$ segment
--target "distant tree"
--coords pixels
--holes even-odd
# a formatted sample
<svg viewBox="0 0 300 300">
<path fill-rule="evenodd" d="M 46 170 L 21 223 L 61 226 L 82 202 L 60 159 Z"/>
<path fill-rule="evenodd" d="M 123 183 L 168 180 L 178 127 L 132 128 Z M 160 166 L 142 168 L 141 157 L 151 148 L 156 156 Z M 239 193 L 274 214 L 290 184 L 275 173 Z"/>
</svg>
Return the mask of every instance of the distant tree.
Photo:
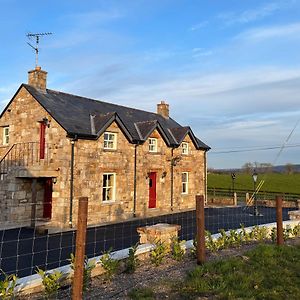
<svg viewBox="0 0 300 300">
<path fill-rule="evenodd" d="M 287 163 L 285 166 L 285 170 L 288 175 L 289 173 L 289 175 L 294 173 L 294 165 L 290 163 Z"/>
<path fill-rule="evenodd" d="M 243 172 L 247 174 L 251 174 L 254 168 L 254 167 L 253 163 L 249 162 L 245 163 L 242 167 Z"/>
<path fill-rule="evenodd" d="M 215 173 L 215 169 L 213 168 L 208 168 L 207 171 L 208 174 L 213 173 Z"/>
</svg>

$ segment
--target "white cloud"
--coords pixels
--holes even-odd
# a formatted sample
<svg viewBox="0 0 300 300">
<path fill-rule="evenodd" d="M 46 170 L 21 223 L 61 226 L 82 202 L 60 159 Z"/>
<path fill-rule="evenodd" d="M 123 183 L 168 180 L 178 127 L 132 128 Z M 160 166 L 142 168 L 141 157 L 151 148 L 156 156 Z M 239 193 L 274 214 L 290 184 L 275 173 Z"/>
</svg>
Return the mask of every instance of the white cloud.
<svg viewBox="0 0 300 300">
<path fill-rule="evenodd" d="M 274 2 L 268 3 L 254 9 L 251 9 L 240 12 L 225 12 L 218 15 L 218 18 L 224 21 L 226 25 L 232 25 L 238 23 L 243 24 L 252 22 L 263 19 L 272 15 L 277 11 L 281 10 L 281 9 L 286 7 L 288 5 L 287 1 L 283 2 L 282 1 L 278 2 Z"/>
<path fill-rule="evenodd" d="M 208 21 L 202 21 L 202 22 L 195 24 L 189 28 L 189 31 L 196 31 L 201 29 L 207 26 L 209 23 Z"/>
<path fill-rule="evenodd" d="M 299 39 L 300 29 L 300 22 L 296 22 L 298 23 L 286 24 L 277 26 L 261 27 L 252 29 L 241 33 L 241 34 L 237 35 L 235 39 L 241 40 L 254 41 L 259 41 L 268 39 L 279 38 L 287 38 L 292 37 L 298 40 Z"/>
</svg>

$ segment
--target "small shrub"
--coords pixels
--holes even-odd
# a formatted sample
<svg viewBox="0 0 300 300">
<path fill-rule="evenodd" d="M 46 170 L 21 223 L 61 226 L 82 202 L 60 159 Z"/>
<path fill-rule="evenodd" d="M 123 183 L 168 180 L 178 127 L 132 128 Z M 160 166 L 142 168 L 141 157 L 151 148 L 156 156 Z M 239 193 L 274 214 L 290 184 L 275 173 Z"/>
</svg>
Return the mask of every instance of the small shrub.
<svg viewBox="0 0 300 300">
<path fill-rule="evenodd" d="M 292 231 L 293 235 L 293 236 L 298 237 L 300 237 L 300 223 L 296 225 L 295 225 Z"/>
<path fill-rule="evenodd" d="M 292 236 L 293 236 L 293 229 L 288 225 L 287 224 L 286 228 L 283 229 L 283 236 L 284 240 L 286 240 Z"/>
<path fill-rule="evenodd" d="M 62 272 L 58 271 L 51 272 L 47 272 L 37 267 L 36 273 L 42 278 L 42 283 L 44 287 L 45 298 L 47 299 L 51 299 L 51 297 L 56 296 L 57 292 L 61 286 Z"/>
<path fill-rule="evenodd" d="M 218 245 L 219 249 L 224 248 L 225 248 L 225 249 L 229 247 L 229 240 L 227 235 L 224 229 L 220 229 L 222 230 L 219 230 L 220 236 L 217 240 L 218 241 Z"/>
<path fill-rule="evenodd" d="M 184 244 L 185 242 L 184 240 L 180 241 L 179 241 L 177 237 L 172 238 L 171 251 L 172 256 L 175 260 L 180 261 L 183 259 L 185 252 Z"/>
<path fill-rule="evenodd" d="M 10 299 L 14 299 L 13 298 L 15 294 L 14 290 L 17 285 L 16 280 L 17 282 L 18 277 L 14 274 L 7 275 L 1 268 L 0 272 L 4 275 L 4 279 L 2 280 L 0 280 L 0 299 L 6 300 Z"/>
<path fill-rule="evenodd" d="M 105 276 L 107 280 L 111 280 L 112 278 L 117 272 L 119 264 L 119 261 L 112 258 L 111 255 L 111 249 L 110 249 L 101 256 L 100 261 L 100 262 L 102 266 L 105 270 L 106 271 Z"/>
<path fill-rule="evenodd" d="M 205 238 L 206 248 L 211 251 L 214 252 L 218 251 L 219 250 L 218 241 L 213 239 L 212 236 L 212 235 L 209 231 L 205 231 Z"/>
<path fill-rule="evenodd" d="M 151 262 L 157 266 L 161 264 L 167 253 L 167 248 L 164 242 L 158 240 L 158 241 L 155 242 L 155 248 L 150 251 L 150 258 Z"/>
<path fill-rule="evenodd" d="M 228 237 L 228 245 L 231 246 L 236 247 L 240 247 L 243 241 L 242 235 L 243 234 L 236 231 L 238 230 L 230 230 Z"/>
<path fill-rule="evenodd" d="M 261 241 L 266 240 L 268 237 L 268 229 L 264 226 L 260 226 L 262 227 L 255 225 L 257 226 L 254 226 L 250 234 L 252 240 Z"/>
<path fill-rule="evenodd" d="M 95 260 L 89 260 L 87 256 L 85 256 L 84 259 L 84 264 L 83 283 L 83 290 L 85 293 L 88 289 L 90 285 L 91 281 L 91 274 L 92 270 L 96 267 L 96 263 Z M 71 253 L 69 261 L 70 261 L 71 267 L 74 271 L 75 267 L 75 257 L 73 253 Z"/>
<path fill-rule="evenodd" d="M 243 224 L 239 225 L 241 226 L 241 229 L 242 241 L 247 243 L 247 242 L 251 241 L 251 234 L 247 231 L 246 230 L 244 225 Z"/>
<path fill-rule="evenodd" d="M 130 248 L 129 249 L 129 253 L 128 257 L 125 262 L 125 272 L 128 273 L 134 273 L 138 265 L 138 259 L 136 255 L 136 253 L 139 243 L 136 244 Z"/>
<path fill-rule="evenodd" d="M 274 242 L 275 243 L 277 239 L 277 231 L 276 227 L 272 227 L 270 236 L 273 243 Z"/>
</svg>

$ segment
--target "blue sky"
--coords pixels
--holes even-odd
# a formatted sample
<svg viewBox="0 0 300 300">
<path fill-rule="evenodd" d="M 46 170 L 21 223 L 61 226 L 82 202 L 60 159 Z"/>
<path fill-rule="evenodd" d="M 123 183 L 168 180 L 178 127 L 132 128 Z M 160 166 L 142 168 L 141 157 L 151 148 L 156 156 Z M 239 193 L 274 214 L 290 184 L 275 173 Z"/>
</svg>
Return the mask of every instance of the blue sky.
<svg viewBox="0 0 300 300">
<path fill-rule="evenodd" d="M 165 99 L 170 105 L 171 116 L 184 125 L 190 125 L 197 136 L 213 148 L 208 156 L 209 166 L 215 168 L 239 167 L 246 162 L 299 163 L 300 139 L 300 124 L 287 142 L 293 147 L 286 148 L 276 160 L 279 149 L 260 151 L 254 150 L 258 148 L 271 148 L 283 144 L 300 117 L 300 1 L 295 0 L 277 1 L 206 0 L 198 1 L 155 0 L 83 1 L 34 1 L 0 0 L 0 32 L 1 36 L 0 59 L 0 110 L 9 101 L 20 84 L 27 81 L 27 71 L 34 67 L 34 53 L 27 44 L 26 33 L 31 32 L 53 32 L 54 34 L 41 40 L 39 63 L 48 73 L 48 87 L 54 89 L 147 110 L 154 111 L 158 102 Z M 253 150 L 249 152 L 222 153 L 233 150 Z"/>
</svg>

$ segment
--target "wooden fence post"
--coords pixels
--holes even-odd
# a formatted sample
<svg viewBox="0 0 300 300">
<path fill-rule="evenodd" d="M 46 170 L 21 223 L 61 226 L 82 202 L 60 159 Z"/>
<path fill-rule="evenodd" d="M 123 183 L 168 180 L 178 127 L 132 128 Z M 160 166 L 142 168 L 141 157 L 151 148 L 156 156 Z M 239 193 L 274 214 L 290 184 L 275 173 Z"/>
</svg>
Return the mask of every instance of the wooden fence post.
<svg viewBox="0 0 300 300">
<path fill-rule="evenodd" d="M 83 284 L 84 262 L 85 253 L 86 237 L 87 220 L 88 204 L 88 197 L 79 197 L 78 213 L 78 217 L 76 237 L 76 249 L 75 253 L 74 272 L 73 285 L 72 296 L 72 300 L 82 300 L 83 290 Z"/>
<path fill-rule="evenodd" d="M 197 247 L 196 251 L 197 255 L 197 264 L 203 264 L 205 261 L 205 233 L 204 204 L 204 196 L 202 195 L 197 195 L 196 198 L 196 219 L 197 231 L 196 235 Z"/>
<path fill-rule="evenodd" d="M 277 231 L 277 243 L 278 245 L 282 245 L 284 244 L 283 235 L 283 228 L 282 211 L 282 197 L 280 196 L 276 196 L 276 213 Z"/>
</svg>

